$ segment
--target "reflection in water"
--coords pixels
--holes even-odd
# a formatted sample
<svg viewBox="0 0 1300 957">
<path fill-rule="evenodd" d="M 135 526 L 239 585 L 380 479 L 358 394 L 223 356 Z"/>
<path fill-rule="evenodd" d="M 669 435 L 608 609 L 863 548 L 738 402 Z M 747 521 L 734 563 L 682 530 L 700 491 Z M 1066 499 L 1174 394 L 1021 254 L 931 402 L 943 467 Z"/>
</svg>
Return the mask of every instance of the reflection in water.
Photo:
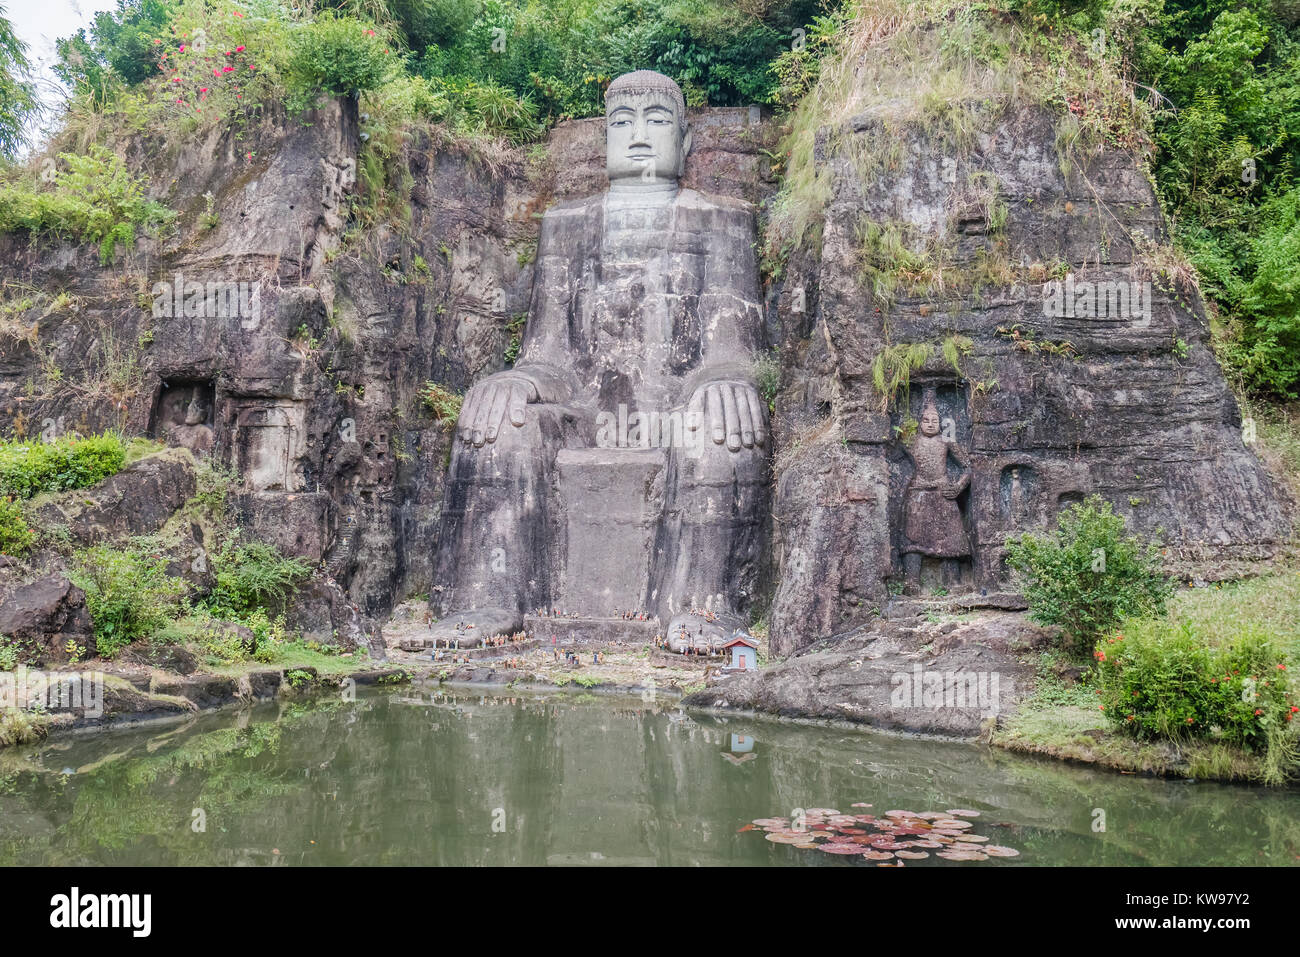
<svg viewBox="0 0 1300 957">
<path fill-rule="evenodd" d="M 1017 859 L 963 864 L 928 859 L 908 866 L 998 867 L 1025 864 L 1294 864 L 1300 854 L 1300 829 L 1294 792 L 1123 776 L 1022 758 L 980 747 L 741 718 L 693 716 L 633 699 L 452 694 L 419 686 L 343 700 L 270 704 L 248 711 L 203 716 L 181 727 L 128 730 L 59 739 L 30 750 L 0 752 L 0 864 L 659 864 L 783 864 L 844 867 L 868 863 L 771 843 L 737 830 L 755 818 L 790 815 L 796 809 L 870 802 L 874 809 L 980 809 L 980 832 L 1022 851 Z M 1093 831 L 1101 809 L 1106 831 Z"/>
</svg>

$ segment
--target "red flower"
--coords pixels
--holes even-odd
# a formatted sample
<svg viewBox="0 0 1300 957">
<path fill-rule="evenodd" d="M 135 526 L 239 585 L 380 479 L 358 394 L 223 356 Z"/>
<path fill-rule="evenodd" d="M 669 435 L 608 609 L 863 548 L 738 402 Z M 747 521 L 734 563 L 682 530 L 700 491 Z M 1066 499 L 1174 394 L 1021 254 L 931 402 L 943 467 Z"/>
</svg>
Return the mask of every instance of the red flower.
<svg viewBox="0 0 1300 957">
<path fill-rule="evenodd" d="M 1263 714 L 1262 709 L 1256 709 L 1254 713 L 1257 716 Z"/>
<path fill-rule="evenodd" d="M 236 47 L 234 52 L 239 53 L 243 52 L 245 49 L 245 45 L 240 45 Z"/>
<path fill-rule="evenodd" d="M 1194 723 L 1192 718 L 1188 717 L 1190 718 L 1186 719 L 1186 723 L 1190 724 Z"/>
<path fill-rule="evenodd" d="M 234 70 L 234 66 L 228 66 L 224 67 L 222 72 L 230 72 Z"/>
<path fill-rule="evenodd" d="M 199 93 L 204 93 L 208 92 L 208 88 L 201 88 Z"/>
<path fill-rule="evenodd" d="M 366 31 L 366 35 L 369 36 L 374 36 L 376 32 L 372 29 L 367 29 Z"/>
<path fill-rule="evenodd" d="M 179 52 L 184 52 L 185 48 L 185 44 L 181 44 L 179 47 Z"/>
<path fill-rule="evenodd" d="M 1293 713 L 1300 712 L 1300 706 L 1292 706 L 1289 710 Z"/>
<path fill-rule="evenodd" d="M 1279 663 L 1277 666 L 1277 670 L 1285 671 L 1286 667 L 1284 663 Z"/>
<path fill-rule="evenodd" d="M 1104 704 L 1099 706 L 1099 710 L 1103 711 L 1105 710 L 1105 706 Z"/>
<path fill-rule="evenodd" d="M 1216 678 L 1211 678 L 1210 681 L 1212 683 L 1217 683 L 1218 679 Z"/>
</svg>

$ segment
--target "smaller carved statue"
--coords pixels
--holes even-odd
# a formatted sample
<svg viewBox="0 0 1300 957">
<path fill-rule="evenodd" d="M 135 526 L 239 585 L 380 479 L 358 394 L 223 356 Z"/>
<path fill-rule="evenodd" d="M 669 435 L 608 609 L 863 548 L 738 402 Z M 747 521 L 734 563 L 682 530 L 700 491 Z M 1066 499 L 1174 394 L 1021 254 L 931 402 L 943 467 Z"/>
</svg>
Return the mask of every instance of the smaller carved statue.
<svg viewBox="0 0 1300 957">
<path fill-rule="evenodd" d="M 920 573 L 923 556 L 941 558 L 944 584 L 954 583 L 959 579 L 960 559 L 970 556 L 970 544 L 957 499 L 970 483 L 967 456 L 956 442 L 941 434 L 941 421 L 932 390 L 927 390 L 917 435 L 907 450 L 914 463 L 915 470 L 905 492 L 903 561 L 906 577 L 905 594 L 917 594 L 920 589 Z M 962 475 L 955 482 L 948 475 L 949 454 L 962 469 Z"/>
<path fill-rule="evenodd" d="M 166 435 L 169 443 L 187 448 L 199 455 L 211 452 L 214 444 L 213 430 L 207 423 L 207 404 L 200 395 L 195 394 L 187 407 L 182 420 L 178 422 L 174 419 L 167 429 Z"/>
</svg>

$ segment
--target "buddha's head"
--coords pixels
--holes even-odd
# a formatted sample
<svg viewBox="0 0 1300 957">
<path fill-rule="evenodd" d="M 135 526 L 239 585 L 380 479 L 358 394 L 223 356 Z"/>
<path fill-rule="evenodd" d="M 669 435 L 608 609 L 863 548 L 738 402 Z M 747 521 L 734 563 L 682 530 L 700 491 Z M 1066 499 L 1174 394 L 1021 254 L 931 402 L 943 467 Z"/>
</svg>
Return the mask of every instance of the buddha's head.
<svg viewBox="0 0 1300 957">
<path fill-rule="evenodd" d="M 933 437 L 939 434 L 941 426 L 939 413 L 932 396 L 927 396 L 921 415 L 919 426 L 922 434 L 927 437 Z"/>
<path fill-rule="evenodd" d="M 636 71 L 619 76 L 608 87 L 605 94 L 607 117 L 607 170 L 611 184 L 630 185 L 637 182 L 652 186 L 675 183 L 681 176 L 690 144 L 684 97 L 677 83 L 665 75 L 652 71 Z"/>
<path fill-rule="evenodd" d="M 189 426 L 205 424 L 207 416 L 207 412 L 206 405 L 200 397 L 196 394 L 187 408 L 185 418 L 185 425 Z"/>
</svg>

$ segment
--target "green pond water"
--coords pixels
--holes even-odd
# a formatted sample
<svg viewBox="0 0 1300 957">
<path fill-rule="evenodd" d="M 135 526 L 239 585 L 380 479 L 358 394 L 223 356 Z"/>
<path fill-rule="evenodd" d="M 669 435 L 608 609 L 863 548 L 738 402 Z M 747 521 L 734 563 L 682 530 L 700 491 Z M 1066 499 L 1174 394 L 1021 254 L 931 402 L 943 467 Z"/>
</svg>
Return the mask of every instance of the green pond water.
<svg viewBox="0 0 1300 957">
<path fill-rule="evenodd" d="M 186 723 L 59 737 L 34 748 L 0 750 L 0 864 L 541 865 L 740 865 L 870 866 L 867 861 L 767 842 L 762 831 L 737 832 L 752 820 L 820 806 L 881 816 L 887 810 L 978 810 L 971 832 L 1020 851 L 1020 857 L 975 862 L 909 861 L 907 866 L 980 867 L 1073 864 L 1295 864 L 1300 857 L 1300 797 L 1296 792 L 1120 775 L 1020 757 L 978 746 L 736 717 L 688 716 L 669 703 L 568 694 L 474 694 L 418 685 L 359 694 L 355 702 L 327 698 L 204 715 Z"/>
</svg>

